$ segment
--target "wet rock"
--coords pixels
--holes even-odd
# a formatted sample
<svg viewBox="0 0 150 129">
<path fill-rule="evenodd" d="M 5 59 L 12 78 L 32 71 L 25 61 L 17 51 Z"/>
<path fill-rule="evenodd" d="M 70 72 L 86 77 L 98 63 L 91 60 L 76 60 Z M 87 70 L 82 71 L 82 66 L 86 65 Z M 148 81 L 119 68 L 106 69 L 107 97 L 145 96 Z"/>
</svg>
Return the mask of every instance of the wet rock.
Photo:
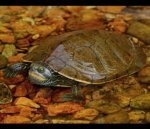
<svg viewBox="0 0 150 129">
<path fill-rule="evenodd" d="M 13 34 L 8 34 L 10 33 L 6 34 L 8 33 L 4 34 L 6 33 L 1 33 L 0 36 L 0 40 L 4 43 L 15 43 L 15 38 Z"/>
<path fill-rule="evenodd" d="M 129 120 L 132 122 L 137 122 L 143 120 L 144 120 L 145 116 L 145 112 L 141 110 L 136 110 L 138 111 L 132 111 L 128 113 L 129 117 Z"/>
<path fill-rule="evenodd" d="M 117 112 L 122 109 L 121 108 L 119 105 L 115 104 L 111 103 L 113 104 L 109 103 L 107 104 L 106 104 L 96 107 L 95 108 L 102 113 L 107 114 L 109 114 Z"/>
<path fill-rule="evenodd" d="M 29 47 L 30 45 L 30 43 L 28 39 L 26 38 L 22 39 L 17 40 L 16 47 L 20 48 Z"/>
<path fill-rule="evenodd" d="M 150 123 L 150 112 L 148 112 L 147 111 L 146 116 L 145 118 L 148 123 Z"/>
<path fill-rule="evenodd" d="M 0 113 L 19 113 L 21 108 L 18 106 L 9 106 L 0 110 Z"/>
<path fill-rule="evenodd" d="M 116 113 L 110 114 L 106 116 L 99 118 L 94 121 L 94 123 L 99 124 L 109 124 L 110 122 L 110 124 L 114 123 L 112 124 L 119 123 L 128 123 L 129 121 L 128 113 L 126 112 L 118 112 Z"/>
<path fill-rule="evenodd" d="M 20 111 L 19 115 L 22 116 L 26 117 L 31 118 L 34 116 L 34 113 L 32 113 L 37 111 L 37 109 L 25 106 L 22 106 L 21 110 Z"/>
<path fill-rule="evenodd" d="M 81 104 L 70 102 L 65 102 L 63 103 L 53 104 L 49 104 L 47 108 L 48 114 L 50 116 L 57 116 L 59 114 L 69 114 L 74 113 L 83 109 L 85 108 L 80 105 Z"/>
<path fill-rule="evenodd" d="M 115 96 L 116 98 L 115 103 L 117 103 L 120 107 L 124 108 L 122 107 L 127 107 L 129 105 L 130 101 L 131 98 L 128 96 L 120 93 Z"/>
<path fill-rule="evenodd" d="M 1 54 L 4 48 L 4 45 L 2 44 L 0 44 L 0 52 Z"/>
<path fill-rule="evenodd" d="M 8 57 L 13 56 L 17 53 L 15 45 L 11 44 L 6 44 L 3 50 L 2 55 L 3 55 L 8 58 Z"/>
<path fill-rule="evenodd" d="M 149 38 L 150 31 L 150 27 L 140 22 L 134 21 L 136 22 L 132 22 L 129 26 L 127 32 L 129 34 L 134 36 L 138 38 L 147 44 L 150 44 L 150 36 Z"/>
<path fill-rule="evenodd" d="M 87 107 L 96 109 L 104 104 L 106 104 L 108 103 L 104 100 L 93 100 L 95 101 L 91 101 L 85 105 Z"/>
<path fill-rule="evenodd" d="M 130 107 L 138 109 L 150 109 L 150 93 L 146 93 L 148 94 L 143 94 L 131 99 L 130 103 Z"/>
<path fill-rule="evenodd" d="M 69 120 L 57 119 L 53 119 L 51 120 L 53 124 L 89 124 L 90 122 L 91 121 L 85 120 Z"/>
<path fill-rule="evenodd" d="M 10 56 L 8 59 L 9 64 L 10 63 L 14 63 L 21 62 L 23 57 L 27 54 L 21 53 L 18 54 L 14 56 Z"/>
<path fill-rule="evenodd" d="M 138 73 L 139 81 L 141 82 L 150 84 L 150 67 L 148 66 L 143 68 L 142 68 L 140 72 Z"/>
<path fill-rule="evenodd" d="M 0 69 L 1 69 L 7 66 L 8 60 L 5 56 L 1 55 L 0 56 Z"/>
<path fill-rule="evenodd" d="M 33 123 L 40 124 L 48 124 L 49 122 L 49 120 L 45 119 L 40 119 L 38 120 Z"/>
<path fill-rule="evenodd" d="M 77 112 L 73 115 L 73 118 L 76 119 L 83 119 L 92 120 L 96 117 L 98 116 L 99 112 L 96 110 L 91 108 L 91 110 L 89 107 L 88 109 L 84 109 Z"/>
<path fill-rule="evenodd" d="M 41 88 L 36 94 L 34 98 L 33 99 L 34 102 L 41 104 L 46 104 L 50 103 L 51 99 L 51 89 L 49 88 Z"/>
<path fill-rule="evenodd" d="M 15 97 L 22 97 L 27 95 L 27 93 L 28 93 L 26 88 L 25 85 L 19 85 L 21 86 L 17 86 L 14 94 Z"/>
<path fill-rule="evenodd" d="M 126 6 L 98 6 L 97 8 L 100 10 L 104 12 L 117 13 L 121 12 L 125 7 L 126 9 Z"/>
<path fill-rule="evenodd" d="M 39 105 L 34 102 L 32 102 L 34 101 L 25 97 L 18 97 L 20 98 L 16 98 L 15 103 L 14 101 L 15 105 L 22 105 L 31 107 L 36 108 L 40 108 L 40 105 Z"/>
<path fill-rule="evenodd" d="M 114 19 L 114 21 L 108 23 L 108 26 L 109 28 L 115 30 L 113 31 L 121 32 L 122 33 L 126 31 L 127 27 L 127 23 L 122 19 L 117 18 L 119 19 Z"/>
<path fill-rule="evenodd" d="M 4 118 L 4 123 L 9 124 L 15 124 L 13 123 L 17 124 L 21 123 L 19 124 L 27 123 L 31 123 L 31 120 L 29 118 L 17 115 L 12 116 L 8 115 L 6 115 L 8 116 Z"/>
</svg>

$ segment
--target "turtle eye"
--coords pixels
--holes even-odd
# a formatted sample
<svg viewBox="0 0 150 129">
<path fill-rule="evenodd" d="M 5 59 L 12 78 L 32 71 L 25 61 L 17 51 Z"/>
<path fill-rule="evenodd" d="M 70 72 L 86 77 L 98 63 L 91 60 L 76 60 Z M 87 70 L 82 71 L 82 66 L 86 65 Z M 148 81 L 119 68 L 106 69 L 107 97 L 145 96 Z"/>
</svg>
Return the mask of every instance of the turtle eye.
<svg viewBox="0 0 150 129">
<path fill-rule="evenodd" d="M 37 71 L 40 73 L 43 73 L 44 71 L 44 67 L 38 67 Z"/>
<path fill-rule="evenodd" d="M 33 65 L 33 70 L 36 70 L 34 71 L 38 70 L 38 67 L 37 66 Z"/>
</svg>

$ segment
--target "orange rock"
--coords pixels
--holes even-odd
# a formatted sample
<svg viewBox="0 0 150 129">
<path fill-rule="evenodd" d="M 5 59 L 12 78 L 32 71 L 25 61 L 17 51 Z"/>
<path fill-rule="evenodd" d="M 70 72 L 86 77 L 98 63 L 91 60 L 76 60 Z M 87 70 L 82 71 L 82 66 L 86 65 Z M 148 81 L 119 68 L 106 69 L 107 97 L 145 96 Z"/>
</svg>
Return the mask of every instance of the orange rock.
<svg viewBox="0 0 150 129">
<path fill-rule="evenodd" d="M 20 107 L 16 106 L 10 106 L 8 107 L 7 107 L 3 109 L 0 110 L 0 113 L 16 113 L 20 112 Z"/>
<path fill-rule="evenodd" d="M 98 6 L 97 8 L 104 12 L 118 13 L 120 12 L 125 8 L 127 7 L 125 6 Z"/>
<path fill-rule="evenodd" d="M 40 108 L 40 105 L 39 105 L 34 102 L 32 102 L 34 101 L 30 99 L 25 97 L 18 97 L 20 98 L 16 98 L 15 103 L 14 101 L 15 105 L 21 105 L 35 108 Z"/>
<path fill-rule="evenodd" d="M 25 84 L 24 86 L 24 82 L 22 83 L 18 86 L 16 88 L 14 95 L 16 97 L 26 96 L 28 94 Z"/>
<path fill-rule="evenodd" d="M 88 109 L 79 110 L 81 111 L 75 113 L 73 117 L 75 119 L 82 119 L 93 120 L 97 115 L 98 117 L 99 112 L 97 110 L 90 108 L 92 109 L 88 108 Z"/>
<path fill-rule="evenodd" d="M 14 124 L 18 124 L 21 123 L 19 124 L 27 123 L 31 123 L 31 120 L 28 118 L 23 116 L 17 115 L 12 116 L 8 115 L 4 118 L 4 123 L 11 124 L 11 123 Z"/>
<path fill-rule="evenodd" d="M 20 114 L 20 116 L 29 117 L 33 117 L 34 115 L 34 113 L 32 113 L 37 111 L 37 109 L 30 108 L 30 107 L 25 106 L 21 108 L 19 116 Z"/>
<path fill-rule="evenodd" d="M 35 26 L 34 29 L 38 35 L 39 33 L 41 37 L 46 37 L 47 36 L 57 28 L 58 27 L 54 24 L 50 25 L 43 25 Z"/>
<path fill-rule="evenodd" d="M 32 118 L 33 121 L 40 120 L 38 119 L 43 119 L 43 115 L 41 114 L 35 114 Z"/>
<path fill-rule="evenodd" d="M 16 46 L 19 48 L 22 48 L 30 46 L 30 42 L 29 42 L 28 38 L 23 38 L 25 39 L 21 39 L 17 40 Z"/>
<path fill-rule="evenodd" d="M 114 30 L 114 31 L 121 32 L 121 33 L 125 32 L 127 28 L 127 24 L 124 20 L 120 19 L 115 19 L 115 20 L 109 23 L 108 26 Z"/>
<path fill-rule="evenodd" d="M 19 74 L 15 77 L 11 78 L 4 78 L 4 74 L 2 70 L 0 70 L 0 81 L 1 81 L 9 85 L 11 84 L 11 85 L 19 83 L 25 80 L 25 77 L 23 75 Z"/>
<path fill-rule="evenodd" d="M 15 43 L 15 39 L 14 35 L 9 33 L 7 34 L 3 34 L 5 33 L 1 34 L 0 35 L 0 40 L 5 43 Z"/>
<path fill-rule="evenodd" d="M 36 94 L 34 98 L 33 99 L 34 102 L 42 104 L 48 104 L 51 100 L 51 89 L 49 88 L 41 88 Z"/>
<path fill-rule="evenodd" d="M 10 63 L 14 63 L 21 62 L 22 61 L 22 57 L 23 57 L 27 54 L 21 53 L 17 54 L 18 55 L 8 57 L 8 62 Z"/>
<path fill-rule="evenodd" d="M 74 113 L 83 109 L 85 108 L 80 105 L 81 104 L 70 102 L 63 102 L 65 103 L 53 104 L 49 104 L 47 108 L 48 114 L 50 116 L 57 116 L 59 114 L 69 114 Z"/>
<path fill-rule="evenodd" d="M 15 33 L 19 33 L 26 32 L 31 33 L 33 31 L 33 27 L 30 25 L 31 24 L 25 21 L 19 21 L 21 22 L 15 21 L 17 22 L 12 22 L 11 25 L 11 27 Z"/>
<path fill-rule="evenodd" d="M 85 9 L 85 7 L 83 6 L 66 6 L 65 9 L 70 12 L 73 13 L 79 13 L 80 11 Z"/>
<path fill-rule="evenodd" d="M 26 80 L 20 85 L 24 85 L 25 86 L 27 90 L 27 94 L 30 95 L 30 93 L 34 93 L 36 89 L 36 87 L 31 84 L 28 80 Z"/>
</svg>

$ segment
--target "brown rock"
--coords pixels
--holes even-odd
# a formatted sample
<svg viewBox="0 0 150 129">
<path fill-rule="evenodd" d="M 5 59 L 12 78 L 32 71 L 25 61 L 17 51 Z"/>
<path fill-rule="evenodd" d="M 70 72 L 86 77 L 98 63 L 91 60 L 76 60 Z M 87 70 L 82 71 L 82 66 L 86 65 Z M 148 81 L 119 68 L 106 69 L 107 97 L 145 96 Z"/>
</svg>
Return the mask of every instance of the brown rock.
<svg viewBox="0 0 150 129">
<path fill-rule="evenodd" d="M 120 19 L 115 19 L 114 21 L 110 22 L 109 22 L 108 26 L 115 31 L 123 33 L 124 32 L 125 32 L 127 28 L 127 24 L 124 20 Z"/>
<path fill-rule="evenodd" d="M 0 113 L 16 113 L 20 112 L 20 110 L 21 108 L 17 106 L 9 106 L 5 108 L 0 110 Z"/>
<path fill-rule="evenodd" d="M 57 28 L 58 27 L 54 24 L 50 25 L 43 25 L 35 26 L 35 28 L 34 28 L 37 34 L 40 34 L 41 37 L 46 37 L 47 36 Z"/>
<path fill-rule="evenodd" d="M 17 115 L 12 116 L 8 115 L 6 115 L 8 116 L 4 118 L 4 123 L 7 124 L 17 124 L 30 123 L 32 122 L 29 118 Z"/>
<path fill-rule="evenodd" d="M 150 44 L 150 39 L 149 35 L 150 31 L 150 27 L 149 26 L 144 24 L 140 22 L 134 21 L 136 22 L 132 22 L 129 26 L 127 32 L 129 34 L 134 36 L 138 38 L 147 44 Z"/>
<path fill-rule="evenodd" d="M 138 111 L 134 110 L 136 111 L 132 111 L 128 113 L 129 117 L 129 120 L 132 122 L 137 122 L 141 120 L 144 120 L 145 116 L 145 112 L 141 110 L 136 110 Z"/>
<path fill-rule="evenodd" d="M 0 34 L 0 40 L 5 43 L 15 43 L 15 39 L 13 34 Z"/>
<path fill-rule="evenodd" d="M 8 57 L 8 62 L 10 63 L 14 63 L 21 62 L 23 57 L 27 54 L 21 53 L 17 54 L 18 55 Z"/>
<path fill-rule="evenodd" d="M 48 124 L 49 122 L 49 120 L 45 119 L 40 119 L 38 120 L 33 123 L 40 124 Z"/>
<path fill-rule="evenodd" d="M 148 112 L 147 111 L 146 116 L 145 118 L 148 123 L 150 123 L 150 112 Z"/>
<path fill-rule="evenodd" d="M 84 109 L 77 112 L 73 115 L 73 118 L 76 119 L 83 119 L 92 120 L 96 117 L 98 116 L 99 112 L 97 110 L 90 108 L 86 109 Z"/>
<path fill-rule="evenodd" d="M 109 103 L 107 104 L 105 104 L 95 108 L 102 113 L 107 114 L 109 114 L 117 112 L 122 109 L 121 108 L 119 105 L 115 104 L 111 103 L 113 104 Z"/>
<path fill-rule="evenodd" d="M 28 93 L 25 85 L 23 83 L 25 82 L 21 83 L 21 85 L 17 86 L 14 94 L 15 97 L 22 97 L 27 95 Z"/>
<path fill-rule="evenodd" d="M 138 96 L 131 99 L 130 103 L 130 107 L 138 109 L 150 109 L 150 93 L 146 93 L 148 94 L 143 94 Z"/>
<path fill-rule="evenodd" d="M 49 88 L 41 88 L 36 94 L 34 98 L 33 99 L 34 102 L 42 104 L 48 104 L 51 100 L 51 89 Z"/>
<path fill-rule="evenodd" d="M 22 39 L 17 40 L 16 47 L 20 48 L 29 47 L 30 45 L 30 43 L 28 39 L 26 38 Z"/>
<path fill-rule="evenodd" d="M 74 113 L 83 109 L 84 109 L 80 104 L 71 102 L 66 102 L 62 103 L 54 104 L 49 104 L 47 108 L 48 114 L 50 116 L 55 116 L 59 114 L 69 114 Z"/>
<path fill-rule="evenodd" d="M 38 110 L 30 107 L 25 106 L 21 108 L 19 116 L 20 114 L 20 116 L 29 117 L 33 117 L 34 115 L 34 113 L 32 113 L 37 111 Z"/>
<path fill-rule="evenodd" d="M 142 68 L 140 72 L 138 74 L 139 79 L 141 82 L 150 84 L 150 67 L 148 66 L 143 68 Z"/>
<path fill-rule="evenodd" d="M 121 12 L 125 7 L 126 9 L 126 6 L 98 6 L 97 8 L 100 10 L 104 12 L 117 13 Z"/>
<path fill-rule="evenodd" d="M 89 124 L 90 122 L 91 121 L 85 120 L 69 120 L 57 119 L 53 119 L 51 120 L 53 124 Z"/>
<path fill-rule="evenodd" d="M 40 105 L 39 105 L 34 102 L 32 102 L 34 101 L 25 97 L 18 97 L 20 98 L 16 98 L 15 103 L 14 101 L 15 105 L 22 105 L 35 108 L 40 108 Z"/>
<path fill-rule="evenodd" d="M 99 118 L 94 121 L 94 123 L 101 124 L 109 124 L 110 122 L 110 124 L 114 123 L 112 124 L 119 123 L 128 123 L 129 122 L 128 113 L 126 112 L 121 112 L 123 111 L 115 113 Z"/>
</svg>

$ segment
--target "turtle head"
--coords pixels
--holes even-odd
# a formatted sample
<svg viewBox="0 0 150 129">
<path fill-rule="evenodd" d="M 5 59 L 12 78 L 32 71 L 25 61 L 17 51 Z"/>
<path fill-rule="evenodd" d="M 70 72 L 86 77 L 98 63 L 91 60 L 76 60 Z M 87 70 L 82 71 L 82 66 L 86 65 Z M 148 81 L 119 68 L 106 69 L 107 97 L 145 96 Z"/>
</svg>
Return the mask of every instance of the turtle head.
<svg viewBox="0 0 150 129">
<path fill-rule="evenodd" d="M 29 72 L 28 75 L 29 80 L 31 83 L 43 86 L 50 86 L 56 83 L 53 82 L 55 82 L 55 78 L 54 73 L 55 73 L 46 63 L 40 62 L 33 62 L 30 66 Z"/>
</svg>

